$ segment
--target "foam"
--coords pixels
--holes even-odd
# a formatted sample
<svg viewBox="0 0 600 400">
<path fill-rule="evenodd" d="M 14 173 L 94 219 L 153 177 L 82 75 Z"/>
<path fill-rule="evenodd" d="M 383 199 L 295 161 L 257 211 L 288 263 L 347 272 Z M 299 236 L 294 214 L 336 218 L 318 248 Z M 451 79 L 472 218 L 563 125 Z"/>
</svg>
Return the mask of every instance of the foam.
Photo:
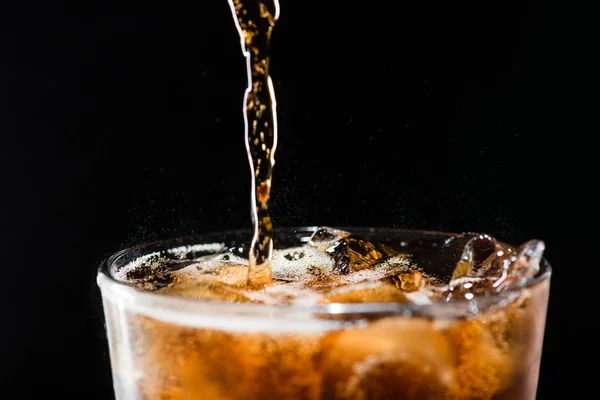
<svg viewBox="0 0 600 400">
<path fill-rule="evenodd" d="M 217 254 L 215 255 L 209 255 L 196 259 L 194 263 L 180 270 L 174 272 L 175 276 L 182 273 L 188 273 L 192 275 L 204 275 L 208 273 L 211 273 L 221 268 L 225 265 L 237 265 L 247 267 L 248 263 L 247 259 L 231 254 L 227 254 L 228 258 L 226 259 L 223 258 L 224 254 Z"/>
<path fill-rule="evenodd" d="M 259 304 L 236 304 L 245 307 L 279 307 L 294 306 L 307 312 L 331 295 L 376 288 L 385 285 L 384 278 L 414 269 L 408 257 L 397 255 L 366 269 L 340 274 L 334 271 L 335 262 L 328 250 L 307 243 L 297 247 L 273 250 L 271 262 L 271 271 L 274 283 L 260 290 L 251 290 L 243 287 L 248 274 L 248 259 L 228 250 L 224 243 L 210 243 L 171 248 L 165 251 L 169 254 L 168 259 L 178 259 L 187 261 L 185 267 L 171 273 L 182 281 L 215 280 L 230 285 L 234 291 Z M 301 317 L 302 321 L 282 315 L 269 317 L 248 315 L 230 315 L 224 310 L 226 318 L 218 313 L 236 303 L 221 304 L 217 301 L 194 299 L 192 304 L 185 296 L 161 296 L 157 299 L 155 293 L 141 293 L 142 296 L 154 296 L 148 301 L 140 301 L 133 299 L 139 295 L 139 290 L 125 306 L 149 317 L 181 325 L 230 331 L 257 332 L 323 332 L 340 328 L 340 324 L 316 319 L 308 315 Z M 116 275 L 117 279 L 134 283 L 131 279 L 127 279 L 127 273 L 138 268 L 156 268 L 165 262 L 164 252 L 155 252 L 137 258 L 119 270 Z M 432 292 L 428 287 L 418 291 L 403 293 L 411 304 L 421 305 L 432 304 Z M 192 260 L 187 259 L 190 253 L 211 253 Z M 196 304 L 203 304 L 206 309 L 196 310 Z M 219 304 L 213 308 L 205 304 Z M 172 301 L 176 308 L 168 306 Z"/>
<path fill-rule="evenodd" d="M 334 262 L 331 257 L 315 248 L 307 246 L 297 247 L 282 250 L 274 250 L 271 262 L 272 277 L 276 279 L 291 280 L 297 280 L 306 278 L 311 276 L 311 272 L 317 267 L 321 273 L 329 274 L 333 272 Z M 287 260 L 286 255 L 297 253 L 305 254 L 301 258 L 292 260 Z"/>
<path fill-rule="evenodd" d="M 251 300 L 268 305 L 287 304 L 315 305 L 321 297 L 313 288 L 307 286 L 308 281 L 315 282 L 315 275 L 326 276 L 332 274 L 334 263 L 330 256 L 312 247 L 304 246 L 278 250 L 274 250 L 271 262 L 271 273 L 275 283 L 259 291 L 239 289 L 239 292 Z M 173 275 L 185 280 L 204 279 L 215 279 L 226 284 L 235 285 L 245 281 L 247 274 L 248 259 L 231 253 L 203 256 L 184 268 L 173 272 Z M 290 260 L 285 257 L 295 254 L 303 254 L 300 258 Z"/>
<path fill-rule="evenodd" d="M 370 268 L 352 272 L 346 275 L 340 275 L 338 280 L 341 285 L 357 283 L 368 281 L 377 281 L 385 278 L 391 275 L 406 272 L 414 268 L 406 258 L 402 257 L 393 257 L 386 261 L 376 265 Z"/>
<path fill-rule="evenodd" d="M 328 275 L 333 273 L 334 261 L 326 254 L 312 247 L 306 246 L 274 251 L 271 262 L 271 273 L 274 280 L 286 281 L 287 287 L 293 281 L 303 282 L 309 279 L 313 280 L 315 275 Z M 196 259 L 194 263 L 174 272 L 173 275 L 188 279 L 192 279 L 221 271 L 226 266 L 240 266 L 240 273 L 247 274 L 248 259 L 231 253 L 220 253 L 206 256 Z M 141 258 L 127 266 L 127 271 L 134 269 L 143 265 L 148 266 L 148 257 Z M 301 258 L 290 260 L 285 257 L 293 254 L 304 254 Z M 185 255 L 185 249 L 174 249 L 173 253 Z M 234 284 L 225 279 L 218 279 L 226 283 Z M 286 291 L 293 290 L 291 285 Z M 120 271 L 122 276 L 125 271 Z M 216 246 L 214 250 L 220 250 Z M 283 291 L 279 287 L 277 291 Z"/>
<path fill-rule="evenodd" d="M 126 277 L 128 272 L 133 271 L 141 267 L 149 266 L 149 267 L 153 266 L 151 260 L 159 258 L 160 252 L 154 252 L 139 257 L 131 261 L 125 265 L 115 271 L 115 278 L 124 281 L 129 281 Z"/>
<path fill-rule="evenodd" d="M 182 326 L 205 329 L 215 329 L 231 332 L 256 333 L 296 333 L 317 334 L 325 332 L 338 330 L 348 326 L 360 326 L 364 321 L 350 322 L 327 320 L 315 318 L 310 310 L 286 310 L 282 313 L 276 313 L 277 309 L 264 305 L 245 304 L 241 305 L 191 301 L 185 298 L 162 296 L 147 292 L 141 292 L 131 287 L 116 284 L 101 273 L 98 277 L 98 283 L 103 291 L 103 302 L 105 307 L 109 305 L 120 310 L 125 310 L 157 320 Z M 241 309 L 235 306 L 243 306 L 243 312 L 237 312 Z"/>
<path fill-rule="evenodd" d="M 181 258 L 185 257 L 188 253 L 193 252 L 215 252 L 213 253 L 224 251 L 226 248 L 224 243 L 209 243 L 205 244 L 197 244 L 184 246 L 168 249 L 167 252 L 171 254 L 177 255 Z"/>
<path fill-rule="evenodd" d="M 142 267 L 146 267 L 152 269 L 162 264 L 164 260 L 161 257 L 161 252 L 153 252 L 139 257 L 131 261 L 115 271 L 114 274 L 115 279 L 126 282 L 131 281 L 127 277 L 128 273 Z M 167 250 L 167 253 L 172 254 L 181 259 L 191 252 L 199 252 L 203 251 L 208 252 L 217 252 L 225 249 L 224 243 L 208 243 L 204 244 L 199 244 L 175 247 Z"/>
<path fill-rule="evenodd" d="M 178 247 L 167 250 L 169 254 L 174 255 L 179 259 L 188 260 L 186 256 L 191 252 L 211 252 L 216 253 L 196 258 L 183 268 L 171 273 L 181 281 L 214 280 L 236 287 L 235 291 L 243 295 L 251 301 L 273 306 L 290 304 L 308 307 L 318 304 L 323 298 L 335 293 L 365 289 L 374 285 L 379 286 L 385 278 L 414 269 L 407 257 L 401 255 L 395 256 L 370 268 L 354 271 L 347 274 L 339 274 L 334 271 L 335 261 L 328 252 L 309 244 L 285 249 L 274 249 L 271 261 L 271 272 L 274 282 L 262 290 L 248 290 L 240 286 L 246 282 L 248 271 L 248 259 L 228 251 L 223 243 L 206 244 Z M 160 258 L 160 253 L 156 252 L 137 258 L 120 270 L 117 275 L 117 279 L 132 282 L 126 278 L 128 272 L 140 267 L 151 268 L 159 266 L 165 260 Z M 417 304 L 426 304 L 430 302 L 428 293 L 406 293 L 409 300 Z"/>
</svg>

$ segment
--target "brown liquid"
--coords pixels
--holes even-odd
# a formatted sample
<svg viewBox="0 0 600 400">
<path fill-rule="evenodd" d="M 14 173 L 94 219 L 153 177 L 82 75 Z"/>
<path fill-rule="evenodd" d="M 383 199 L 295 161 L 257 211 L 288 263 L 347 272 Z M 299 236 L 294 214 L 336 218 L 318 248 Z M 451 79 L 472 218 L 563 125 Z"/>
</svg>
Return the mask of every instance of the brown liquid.
<svg viewBox="0 0 600 400">
<path fill-rule="evenodd" d="M 301 400 L 368 400 L 372 399 L 455 400 L 534 400 L 535 396 L 544 328 L 544 319 L 549 286 L 544 282 L 527 292 L 522 299 L 501 309 L 488 311 L 477 318 L 468 320 L 438 321 L 421 318 L 392 317 L 379 319 L 351 329 L 337 329 L 320 332 L 270 332 L 266 326 L 264 332 L 248 332 L 187 326 L 129 312 L 109 301 L 104 305 L 109 322 L 114 376 L 122 399 L 166 400 L 253 400 L 276 399 Z"/>
<path fill-rule="evenodd" d="M 371 233 L 364 236 L 322 227 L 309 237 L 299 236 L 288 249 L 274 250 L 272 260 L 274 284 L 260 290 L 246 287 L 247 260 L 239 256 L 226 239 L 212 250 L 194 250 L 175 242 L 167 247 L 173 251 L 148 250 L 143 260 L 129 264 L 125 258 L 117 275 L 134 286 L 164 295 L 233 303 L 261 303 L 283 305 L 308 292 L 319 295 L 286 311 L 272 307 L 258 318 L 252 311 L 256 304 L 246 304 L 243 312 L 234 313 L 216 303 L 205 312 L 185 311 L 190 303 L 177 310 L 140 302 L 138 310 L 129 308 L 137 304 L 104 297 L 117 399 L 172 400 L 203 399 L 236 400 L 282 399 L 299 400 L 361 400 L 376 399 L 451 400 L 534 400 L 536 391 L 550 281 L 544 280 L 521 290 L 516 298 L 509 292 L 494 301 L 493 294 L 505 291 L 495 283 L 519 286 L 519 278 L 532 277 L 543 247 L 534 240 L 514 249 L 486 235 L 467 234 L 431 240 L 417 235 L 410 241 L 401 236 Z M 433 303 L 422 316 L 417 308 L 408 313 L 335 313 L 343 303 L 385 303 L 400 305 L 417 300 L 418 293 L 443 306 L 443 311 Z M 290 239 L 275 232 L 278 245 Z M 297 319 L 290 317 L 296 309 L 304 309 Z M 140 252 L 134 252 L 130 262 L 139 260 Z M 440 271 L 455 264 L 455 271 Z"/>
<path fill-rule="evenodd" d="M 251 208 L 254 227 L 254 235 L 249 252 L 248 285 L 255 287 L 267 285 L 272 282 L 270 262 L 273 244 L 272 239 L 272 224 L 268 207 L 272 178 L 272 172 L 275 161 L 274 156 L 277 140 L 276 104 L 272 82 L 269 73 L 269 46 L 272 31 L 278 16 L 278 0 L 229 0 L 236 20 L 242 43 L 242 50 L 248 62 L 248 87 L 246 91 L 244 109 L 246 144 L 252 175 Z"/>
</svg>

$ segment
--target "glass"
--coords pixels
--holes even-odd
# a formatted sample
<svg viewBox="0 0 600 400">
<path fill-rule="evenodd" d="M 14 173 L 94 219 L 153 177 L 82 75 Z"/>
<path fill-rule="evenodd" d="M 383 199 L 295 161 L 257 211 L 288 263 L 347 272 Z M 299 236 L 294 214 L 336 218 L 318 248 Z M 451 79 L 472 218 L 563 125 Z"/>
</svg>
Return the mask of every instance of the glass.
<svg viewBox="0 0 600 400">
<path fill-rule="evenodd" d="M 421 305 L 405 303 L 335 303 L 304 307 L 297 305 L 278 306 L 199 300 L 146 292 L 116 281 L 112 276 L 118 268 L 142 256 L 177 247 L 203 243 L 224 243 L 227 247 L 247 244 L 251 237 L 251 231 L 241 230 L 177 238 L 146 244 L 121 251 L 101 264 L 97 279 L 102 294 L 116 399 L 262 399 L 269 398 L 304 399 L 535 399 L 543 340 L 551 270 L 547 261 L 542 259 L 539 272 L 521 288 L 506 290 L 474 301 L 462 300 Z M 364 237 L 404 248 L 433 265 L 440 262 L 439 247 L 457 234 L 414 230 L 373 228 L 341 228 Z M 276 248 L 288 248 L 306 243 L 317 227 L 275 229 L 274 240 Z"/>
</svg>

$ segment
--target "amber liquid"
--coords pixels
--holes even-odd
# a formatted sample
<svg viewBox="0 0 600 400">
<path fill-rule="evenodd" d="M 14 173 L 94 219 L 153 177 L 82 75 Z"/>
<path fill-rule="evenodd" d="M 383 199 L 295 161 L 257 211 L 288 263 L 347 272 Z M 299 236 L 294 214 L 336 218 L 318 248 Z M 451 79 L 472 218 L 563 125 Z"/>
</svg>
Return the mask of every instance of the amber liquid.
<svg viewBox="0 0 600 400">
<path fill-rule="evenodd" d="M 267 399 L 310 400 L 534 400 L 539 369 L 549 285 L 547 281 L 531 289 L 521 300 L 499 309 L 486 312 L 477 318 L 446 321 L 397 316 L 375 320 L 363 326 L 320 332 L 276 332 L 228 331 L 224 329 L 189 326 L 134 313 L 115 302 L 107 301 L 105 306 L 109 325 L 117 399 L 138 400 L 263 400 Z M 266 317 L 261 323 L 269 325 Z"/>
<path fill-rule="evenodd" d="M 249 262 L 248 285 L 258 287 L 270 284 L 272 280 L 270 263 L 273 245 L 272 234 L 272 223 L 268 206 L 271 188 L 273 167 L 275 162 L 274 158 L 277 142 L 276 104 L 273 86 L 269 73 L 269 48 L 272 31 L 279 14 L 279 5 L 277 0 L 229 0 L 241 39 L 242 51 L 247 60 L 248 78 L 248 86 L 244 98 L 244 114 L 246 146 L 252 174 L 251 207 L 254 233 L 249 252 Z"/>
</svg>

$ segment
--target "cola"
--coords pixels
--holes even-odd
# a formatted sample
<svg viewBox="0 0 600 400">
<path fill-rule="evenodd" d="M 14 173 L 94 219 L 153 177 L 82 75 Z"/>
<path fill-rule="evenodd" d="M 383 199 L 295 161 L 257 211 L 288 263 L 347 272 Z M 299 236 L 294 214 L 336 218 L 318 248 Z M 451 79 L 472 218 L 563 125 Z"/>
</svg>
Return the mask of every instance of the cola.
<svg viewBox="0 0 600 400">
<path fill-rule="evenodd" d="M 279 14 L 278 0 L 229 0 L 247 66 L 248 86 L 244 96 L 244 132 L 251 173 L 251 200 L 252 230 L 189 236 L 142 245 L 116 253 L 101 265 L 98 277 L 105 313 L 115 395 L 119 400 L 240 399 L 442 399 L 534 399 L 539 371 L 551 270 L 543 257 L 544 243 L 536 239 L 514 247 L 485 234 L 467 232 L 461 235 L 401 229 L 273 228 L 269 207 L 277 138 L 276 100 L 269 72 L 269 41 Z"/>
<path fill-rule="evenodd" d="M 102 264 L 98 277 L 105 310 L 116 399 L 496 399 L 535 399 L 540 362 L 551 269 L 543 258 L 544 242 L 532 241 L 513 247 L 485 234 L 466 233 L 461 235 L 396 229 L 342 229 L 314 228 L 274 229 L 274 248 L 271 261 L 272 284 L 259 287 L 248 285 L 248 244 L 253 231 L 225 232 L 167 240 L 124 250 Z"/>
</svg>

